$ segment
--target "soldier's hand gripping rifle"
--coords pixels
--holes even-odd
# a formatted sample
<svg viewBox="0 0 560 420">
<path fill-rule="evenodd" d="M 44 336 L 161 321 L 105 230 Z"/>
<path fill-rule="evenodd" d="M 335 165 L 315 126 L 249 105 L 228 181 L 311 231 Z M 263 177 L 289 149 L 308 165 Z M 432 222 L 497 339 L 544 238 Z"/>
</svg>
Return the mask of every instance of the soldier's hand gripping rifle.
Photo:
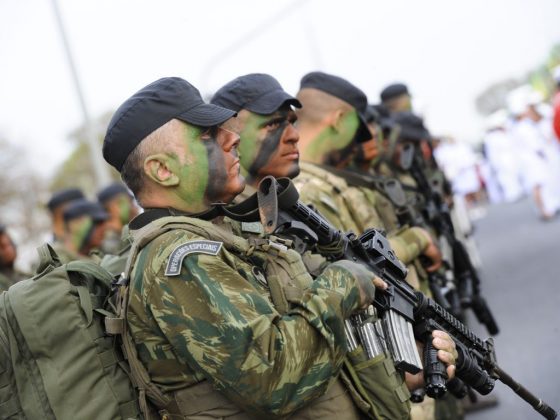
<svg viewBox="0 0 560 420">
<path fill-rule="evenodd" d="M 388 327 L 387 334 L 388 347 L 398 367 L 412 373 L 418 372 L 419 368 L 415 338 L 424 343 L 424 377 L 428 396 L 438 398 L 446 392 L 447 373 L 444 365 L 437 357 L 437 350 L 433 347 L 431 335 L 435 329 L 446 331 L 454 341 L 457 347 L 456 376 L 484 396 L 493 390 L 496 378 L 503 382 L 547 419 L 554 419 L 558 415 L 553 409 L 516 382 L 497 365 L 494 353 L 493 339 L 482 340 L 438 304 L 413 288 L 405 282 L 406 269 L 395 256 L 386 238 L 378 231 L 370 229 L 358 237 L 352 233 L 345 234 L 337 230 L 312 209 L 299 202 L 299 194 L 288 178 L 277 179 L 267 176 L 260 184 L 258 192 L 259 210 L 264 228 L 267 232 L 299 238 L 309 245 L 317 245 L 318 250 L 326 250 L 324 255 L 331 260 L 348 259 L 362 264 L 388 283 L 388 289 L 376 291 L 374 306 Z"/>
<path fill-rule="evenodd" d="M 465 308 L 471 308 L 476 316 L 479 322 L 483 324 L 491 335 L 496 335 L 500 330 L 486 301 L 480 292 L 480 279 L 477 272 L 463 243 L 456 237 L 448 206 L 438 190 L 431 185 L 424 172 L 422 158 L 413 143 L 404 143 L 402 149 L 400 163 L 402 169 L 409 171 L 416 182 L 420 193 L 425 201 L 425 217 L 436 230 L 438 234 L 444 237 L 452 248 L 454 272 L 458 282 L 459 295 L 461 300 L 461 305 Z"/>
<path fill-rule="evenodd" d="M 395 208 L 396 216 L 401 227 L 405 225 L 412 227 L 414 226 L 429 230 L 432 228 L 427 222 L 423 214 L 417 211 L 410 199 L 406 194 L 400 182 L 393 178 L 373 176 L 369 174 L 362 173 L 340 169 L 329 168 L 330 171 L 345 179 L 349 185 L 363 187 L 379 191 L 389 199 Z M 457 288 L 454 282 L 454 276 L 451 270 L 452 264 L 452 257 L 450 247 L 446 247 L 443 254 L 443 269 L 432 273 L 427 273 L 430 289 L 435 300 L 457 318 L 462 319 L 464 310 L 461 305 Z"/>
</svg>

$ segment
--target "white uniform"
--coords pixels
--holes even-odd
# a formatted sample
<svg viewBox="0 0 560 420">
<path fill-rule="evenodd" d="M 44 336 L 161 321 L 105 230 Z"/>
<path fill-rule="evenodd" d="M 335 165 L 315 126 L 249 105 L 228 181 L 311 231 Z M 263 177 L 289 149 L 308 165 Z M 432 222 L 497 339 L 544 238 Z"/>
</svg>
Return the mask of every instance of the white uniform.
<svg viewBox="0 0 560 420">
<path fill-rule="evenodd" d="M 519 160 L 516 155 L 514 140 L 509 136 L 505 130 L 498 129 L 487 132 L 484 139 L 486 155 L 488 161 L 501 190 L 503 200 L 507 202 L 512 202 L 521 198 L 524 192 L 520 181 L 521 177 Z"/>
<path fill-rule="evenodd" d="M 556 157 L 554 153 L 551 152 L 551 148 L 541 130 L 538 124 L 527 118 L 525 118 L 513 124 L 511 132 L 515 139 L 517 151 L 521 162 L 523 178 L 523 185 L 528 193 L 536 186 L 541 186 L 541 196 L 543 203 L 543 209 L 546 214 L 552 215 L 560 209 L 560 194 L 558 194 L 558 165 L 555 161 Z"/>
</svg>

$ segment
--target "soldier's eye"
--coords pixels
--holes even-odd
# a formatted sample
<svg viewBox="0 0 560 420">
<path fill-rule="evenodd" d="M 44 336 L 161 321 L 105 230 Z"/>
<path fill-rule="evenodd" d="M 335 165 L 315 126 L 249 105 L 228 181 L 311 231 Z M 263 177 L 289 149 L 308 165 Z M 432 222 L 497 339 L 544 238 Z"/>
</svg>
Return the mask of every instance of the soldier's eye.
<svg viewBox="0 0 560 420">
<path fill-rule="evenodd" d="M 201 134 L 201 139 L 206 140 L 216 138 L 218 127 L 210 127 L 205 129 L 204 129 Z"/>
<path fill-rule="evenodd" d="M 277 118 L 266 123 L 265 128 L 266 126 L 267 130 L 271 131 L 275 130 L 284 122 L 285 118 Z"/>
</svg>

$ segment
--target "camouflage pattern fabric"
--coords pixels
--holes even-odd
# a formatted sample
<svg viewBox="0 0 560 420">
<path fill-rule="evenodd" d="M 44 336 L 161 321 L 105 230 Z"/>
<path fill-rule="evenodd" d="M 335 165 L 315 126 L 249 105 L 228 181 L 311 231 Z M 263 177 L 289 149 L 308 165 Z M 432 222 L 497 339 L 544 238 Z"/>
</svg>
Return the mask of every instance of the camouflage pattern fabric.
<svg viewBox="0 0 560 420">
<path fill-rule="evenodd" d="M 352 231 L 358 234 L 371 227 L 379 229 L 386 230 L 384 222 L 376 208 L 376 204 L 380 198 L 380 194 L 365 188 L 350 187 L 344 179 L 312 164 L 301 162 L 300 166 L 301 170 L 300 175 L 294 179 L 294 183 L 300 194 L 300 199 L 303 203 L 312 205 L 331 223 L 337 228 L 343 231 Z M 419 256 L 428 243 L 426 238 L 415 228 L 389 232 L 388 239 L 397 256 L 403 263 L 408 264 Z M 388 204 L 383 200 L 384 205 Z"/>
<path fill-rule="evenodd" d="M 207 379 L 219 391 L 237 405 L 250 412 L 278 416 L 287 415 L 324 394 L 339 372 L 347 350 L 343 320 L 356 309 L 359 298 L 356 274 L 349 271 L 343 261 L 332 264 L 310 284 L 298 301 L 293 301 L 289 312 L 282 316 L 273 306 L 259 258 L 239 255 L 218 244 L 212 244 L 203 236 L 180 229 L 175 229 L 158 236 L 140 251 L 132 270 L 128 318 L 131 333 L 136 344 L 140 358 L 150 374 L 151 380 L 166 392 L 183 389 Z M 226 224 L 222 228 L 232 232 Z"/>
</svg>

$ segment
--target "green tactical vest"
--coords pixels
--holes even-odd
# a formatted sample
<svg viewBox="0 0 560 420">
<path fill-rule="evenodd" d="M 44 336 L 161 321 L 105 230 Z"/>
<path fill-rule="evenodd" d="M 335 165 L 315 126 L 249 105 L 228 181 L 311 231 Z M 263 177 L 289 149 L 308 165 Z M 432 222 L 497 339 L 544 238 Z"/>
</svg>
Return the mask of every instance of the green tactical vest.
<svg viewBox="0 0 560 420">
<path fill-rule="evenodd" d="M 380 419 L 408 419 L 410 411 L 409 402 L 410 395 L 400 375 L 395 371 L 393 363 L 384 355 L 367 361 L 360 346 L 345 364 L 345 373 L 333 382 L 326 394 L 289 417 L 296 419 L 311 419 L 322 418 L 353 419 L 367 418 Z M 160 218 L 133 233 L 134 240 L 124 276 L 129 280 L 137 257 L 142 248 L 159 236 L 173 229 L 182 229 L 215 241 L 220 241 L 226 249 L 243 259 L 253 255 L 267 261 L 265 275 L 273 302 L 279 313 L 286 313 L 290 307 L 290 301 L 300 299 L 304 290 L 313 281 L 298 253 L 290 248 L 291 242 L 276 237 L 246 239 L 229 232 L 207 221 L 179 216 Z M 131 367 L 131 372 L 140 393 L 140 405 L 142 410 L 148 410 L 151 404 L 156 406 L 163 419 L 193 419 L 202 413 L 208 418 L 246 419 L 251 417 L 233 404 L 205 381 L 188 388 L 164 394 L 150 379 L 148 372 L 139 359 L 126 322 L 129 290 L 132 285 L 121 285 L 117 306 L 118 319 L 106 319 L 108 331 L 123 335 L 123 348 Z M 374 398 L 370 397 L 372 387 Z"/>
</svg>

